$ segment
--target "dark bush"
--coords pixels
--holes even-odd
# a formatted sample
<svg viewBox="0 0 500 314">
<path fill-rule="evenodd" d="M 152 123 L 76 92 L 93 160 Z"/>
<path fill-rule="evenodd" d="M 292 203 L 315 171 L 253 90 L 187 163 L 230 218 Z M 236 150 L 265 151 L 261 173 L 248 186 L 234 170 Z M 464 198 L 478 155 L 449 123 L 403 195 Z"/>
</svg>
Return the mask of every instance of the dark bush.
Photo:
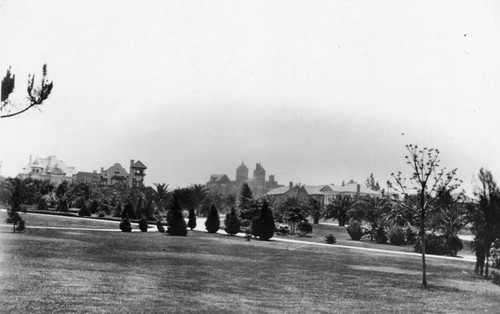
<svg viewBox="0 0 500 314">
<path fill-rule="evenodd" d="M 106 215 L 105 214 L 102 210 L 98 212 L 97 215 L 98 218 L 105 218 Z"/>
<path fill-rule="evenodd" d="M 300 221 L 297 225 L 297 229 L 299 236 L 305 236 L 313 232 L 313 226 L 306 220 L 302 220 L 304 221 Z"/>
<path fill-rule="evenodd" d="M 132 231 L 132 227 L 130 221 L 128 217 L 124 217 L 121 222 L 119 226 L 123 233 L 124 232 L 130 232 Z"/>
<path fill-rule="evenodd" d="M 359 222 L 355 220 L 351 220 L 346 228 L 347 231 L 352 240 L 359 241 L 363 236 L 367 234 L 367 232 L 365 228 L 363 228 Z"/>
<path fill-rule="evenodd" d="M 68 210 L 68 204 L 66 199 L 60 199 L 57 204 L 57 211 L 63 212 L 67 212 Z"/>
<path fill-rule="evenodd" d="M 458 251 L 459 251 L 463 249 L 463 244 L 461 240 L 456 236 L 449 236 L 446 241 L 447 249 L 448 251 L 446 252 L 452 256 L 457 256 Z"/>
<path fill-rule="evenodd" d="M 329 244 L 335 244 L 336 242 L 336 237 L 332 234 L 328 234 L 325 238 L 325 242 Z"/>
<path fill-rule="evenodd" d="M 224 230 L 227 234 L 232 235 L 236 234 L 240 232 L 240 229 L 241 223 L 239 218 L 234 207 L 232 207 L 230 213 L 226 214 L 226 218 L 224 222 L 225 226 Z"/>
<path fill-rule="evenodd" d="M 426 254 L 441 255 L 446 255 L 448 251 L 445 237 L 441 235 L 437 235 L 433 233 L 426 235 Z M 420 253 L 422 252 L 422 241 L 420 237 L 414 246 L 415 252 Z"/>
<path fill-rule="evenodd" d="M 376 230 L 376 232 L 375 239 L 376 243 L 382 244 L 386 244 L 388 239 L 386 233 L 385 229 L 383 226 L 379 226 Z"/>
<path fill-rule="evenodd" d="M 189 212 L 188 224 L 187 225 L 192 231 L 197 225 L 195 212 L 193 208 L 191 208 Z"/>
<path fill-rule="evenodd" d="M 205 226 L 208 233 L 215 233 L 219 230 L 220 226 L 220 220 L 218 211 L 217 207 L 213 204 L 211 207 L 209 214 L 205 223 Z"/>
<path fill-rule="evenodd" d="M 164 233 L 165 231 L 165 229 L 161 221 L 162 220 L 158 220 L 156 223 L 157 228 L 160 233 Z"/>
<path fill-rule="evenodd" d="M 41 198 L 38 203 L 37 210 L 43 211 L 47 211 L 48 210 L 48 206 L 47 203 L 44 198 Z"/>
<path fill-rule="evenodd" d="M 392 245 L 401 245 L 405 244 L 405 234 L 404 229 L 396 225 L 389 228 L 388 235 L 389 240 Z"/>
<path fill-rule="evenodd" d="M 25 221 L 22 219 L 20 219 L 17 224 L 17 228 L 16 226 L 17 231 L 21 232 L 25 230 L 26 226 L 25 228 Z"/>
<path fill-rule="evenodd" d="M 260 215 L 252 220 L 252 233 L 255 237 L 259 237 L 260 240 L 268 240 L 274 236 L 275 227 L 273 214 L 271 210 L 268 205 L 268 202 L 264 200 L 260 211 Z"/>
<path fill-rule="evenodd" d="M 141 232 L 147 232 L 148 230 L 148 222 L 146 218 L 144 217 L 140 219 L 139 224 L 139 228 Z"/>
<path fill-rule="evenodd" d="M 80 209 L 78 213 L 79 216 L 84 217 L 90 217 L 91 215 L 90 211 L 85 203 L 84 203 Z"/>
</svg>

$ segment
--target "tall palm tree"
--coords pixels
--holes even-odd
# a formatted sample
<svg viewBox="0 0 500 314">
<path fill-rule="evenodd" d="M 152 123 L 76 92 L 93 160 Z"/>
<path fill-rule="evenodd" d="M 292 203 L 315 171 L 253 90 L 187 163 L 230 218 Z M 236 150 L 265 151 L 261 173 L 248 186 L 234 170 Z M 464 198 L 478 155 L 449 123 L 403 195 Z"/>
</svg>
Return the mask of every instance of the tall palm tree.
<svg viewBox="0 0 500 314">
<path fill-rule="evenodd" d="M 355 202 L 353 197 L 349 195 L 338 194 L 330 199 L 331 203 L 327 205 L 325 218 L 328 219 L 332 218 L 338 220 L 340 226 L 344 226 L 347 218 L 347 212 L 351 209 Z"/>
</svg>

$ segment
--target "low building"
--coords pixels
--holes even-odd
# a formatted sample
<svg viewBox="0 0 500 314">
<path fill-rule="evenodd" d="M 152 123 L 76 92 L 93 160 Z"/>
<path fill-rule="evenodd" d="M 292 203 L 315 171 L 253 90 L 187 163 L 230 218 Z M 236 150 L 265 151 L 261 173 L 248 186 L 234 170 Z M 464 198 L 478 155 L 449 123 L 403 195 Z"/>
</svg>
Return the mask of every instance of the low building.
<svg viewBox="0 0 500 314">
<path fill-rule="evenodd" d="M 279 200 L 284 200 L 291 197 L 295 197 L 307 199 L 314 199 L 319 202 L 322 206 L 330 204 L 336 195 L 349 195 L 356 199 L 360 197 L 368 196 L 373 197 L 379 197 L 382 195 L 380 192 L 372 190 L 355 183 L 342 186 L 327 185 L 311 186 L 307 185 L 299 186 L 294 186 L 292 182 L 290 182 L 288 187 L 281 187 L 273 189 L 265 194 L 267 199 L 270 201 Z"/>
</svg>

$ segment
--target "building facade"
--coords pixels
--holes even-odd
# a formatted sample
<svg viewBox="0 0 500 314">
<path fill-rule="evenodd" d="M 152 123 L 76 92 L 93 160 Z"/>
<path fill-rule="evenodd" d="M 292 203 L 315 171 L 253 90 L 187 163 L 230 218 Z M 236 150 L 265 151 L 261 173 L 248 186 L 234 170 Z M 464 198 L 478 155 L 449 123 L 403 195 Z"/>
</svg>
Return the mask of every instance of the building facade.
<svg viewBox="0 0 500 314">
<path fill-rule="evenodd" d="M 129 173 L 119 162 L 106 169 L 102 166 L 99 174 L 97 171 L 89 172 L 78 172 L 72 178 L 74 182 L 82 182 L 93 183 L 108 186 L 110 186 L 121 183 L 125 184 L 129 187 L 144 187 L 145 170 L 148 168 L 140 161 L 130 160 Z"/>
<path fill-rule="evenodd" d="M 266 171 L 260 163 L 257 163 L 252 178 L 249 178 L 249 169 L 243 162 L 236 168 L 236 178 L 233 182 L 226 174 L 215 175 L 211 175 L 210 180 L 206 183 L 207 188 L 213 191 L 217 191 L 225 195 L 231 194 L 238 195 L 241 190 L 241 186 L 246 182 L 249 186 L 255 198 L 263 197 L 267 191 L 269 191 L 280 186 L 275 179 L 275 175 L 270 175 L 268 180 L 266 180 Z"/>
<path fill-rule="evenodd" d="M 20 179 L 30 178 L 42 180 L 49 180 L 56 185 L 57 185 L 64 181 L 72 181 L 73 176 L 76 172 L 75 167 L 71 167 L 67 166 L 64 162 L 53 155 L 46 158 L 41 158 L 37 157 L 33 161 L 31 156 L 30 156 L 28 165 L 22 169 L 21 173 L 19 173 L 17 177 L 22 178 Z"/>
</svg>

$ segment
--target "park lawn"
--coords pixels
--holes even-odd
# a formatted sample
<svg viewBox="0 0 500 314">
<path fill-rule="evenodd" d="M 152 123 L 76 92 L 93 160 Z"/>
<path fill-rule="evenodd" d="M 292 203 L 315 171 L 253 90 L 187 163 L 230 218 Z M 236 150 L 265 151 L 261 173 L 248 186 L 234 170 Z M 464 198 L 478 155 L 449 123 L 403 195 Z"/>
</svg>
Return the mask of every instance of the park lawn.
<svg viewBox="0 0 500 314">
<path fill-rule="evenodd" d="M 77 228 L 102 229 L 119 229 L 119 221 L 103 220 L 81 217 L 67 217 L 54 215 L 38 214 L 24 213 L 20 213 L 22 218 L 26 221 L 26 224 L 28 228 L 36 226 L 37 227 L 54 227 Z M 7 212 L 0 212 L 0 225 L 4 224 L 5 219 L 7 216 Z M 5 226 L 0 229 L 1 230 L 5 230 Z"/>
<path fill-rule="evenodd" d="M 157 233 L 126 233 L 103 231 L 48 229 L 29 229 L 27 234 L 17 234 L 1 229 L 0 234 L 0 311 L 11 313 L 66 313 L 70 312 L 117 313 L 162 312 L 242 313 L 269 312 L 273 313 L 362 312 L 378 313 L 395 312 L 498 312 L 500 287 L 471 275 L 473 263 L 428 258 L 428 278 L 430 290 L 420 288 L 421 266 L 419 258 L 355 250 L 330 246 L 317 246 L 269 241 L 246 241 L 242 238 L 199 232 L 189 232 L 188 237 L 175 237 Z M 53 223 L 63 227 L 70 218 L 54 217 Z M 40 217 L 27 215 L 32 226 L 37 225 Z M 96 221 L 94 228 L 100 228 L 102 223 Z"/>
</svg>

